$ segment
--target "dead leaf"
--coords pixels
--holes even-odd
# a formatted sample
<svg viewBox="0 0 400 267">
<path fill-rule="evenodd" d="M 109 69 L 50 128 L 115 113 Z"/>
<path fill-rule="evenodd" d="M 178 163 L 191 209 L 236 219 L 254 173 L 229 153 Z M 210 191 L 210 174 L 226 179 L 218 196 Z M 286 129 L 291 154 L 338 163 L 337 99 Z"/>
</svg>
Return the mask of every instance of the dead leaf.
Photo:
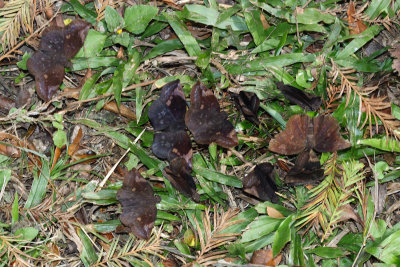
<svg viewBox="0 0 400 267">
<path fill-rule="evenodd" d="M 0 111 L 1 109 L 4 113 L 8 113 L 10 109 L 14 108 L 15 106 L 15 101 L 7 97 L 1 96 L 0 97 Z"/>
<path fill-rule="evenodd" d="M 122 103 L 118 109 L 118 107 L 116 101 L 113 101 L 109 102 L 104 105 L 104 109 L 108 111 L 115 112 L 113 113 L 119 114 L 131 120 L 136 120 L 136 114 L 133 112 L 128 108 L 124 105 Z"/>
<path fill-rule="evenodd" d="M 356 13 L 354 3 L 350 1 L 349 6 L 347 11 L 348 19 L 347 17 L 350 33 L 351 34 L 359 34 L 366 30 L 368 27 L 360 20 L 356 18 L 355 17 Z"/>
<path fill-rule="evenodd" d="M 81 140 L 83 135 L 82 130 L 83 129 L 79 126 L 76 126 L 73 131 L 72 137 L 73 139 L 72 143 L 69 145 L 68 150 L 68 155 L 72 157 L 78 150 L 79 149 Z"/>
<path fill-rule="evenodd" d="M 271 249 L 261 249 L 253 252 L 252 259 L 251 257 L 250 263 L 253 264 L 268 266 L 276 266 L 280 263 L 282 259 L 282 255 L 280 254 L 273 258 L 273 254 Z"/>
<path fill-rule="evenodd" d="M 364 222 L 363 222 L 358 214 L 358 213 L 355 212 L 353 208 L 350 204 L 348 204 L 343 206 L 338 209 L 342 212 L 340 214 L 340 218 L 337 222 L 347 221 L 351 219 L 352 219 L 357 222 L 364 226 Z"/>
<path fill-rule="evenodd" d="M 272 207 L 268 206 L 267 207 L 267 215 L 273 218 L 284 218 L 284 217 L 279 211 Z"/>
</svg>

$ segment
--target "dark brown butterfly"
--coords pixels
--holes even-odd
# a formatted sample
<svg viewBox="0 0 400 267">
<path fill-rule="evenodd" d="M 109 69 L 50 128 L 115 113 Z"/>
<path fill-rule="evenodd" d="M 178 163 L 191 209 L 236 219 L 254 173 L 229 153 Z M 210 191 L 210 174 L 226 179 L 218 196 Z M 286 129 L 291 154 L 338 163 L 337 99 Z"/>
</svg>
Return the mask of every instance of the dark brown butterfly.
<svg viewBox="0 0 400 267">
<path fill-rule="evenodd" d="M 261 124 L 260 123 L 257 112 L 259 108 L 260 101 L 256 94 L 251 92 L 248 92 L 242 91 L 238 94 L 233 95 L 235 103 L 237 107 L 243 114 L 245 118 L 246 119 L 251 122 L 257 125 Z"/>
<path fill-rule="evenodd" d="M 64 27 L 52 26 L 44 30 L 38 51 L 33 54 L 27 61 L 27 67 L 30 73 L 35 77 L 36 83 L 36 90 L 40 98 L 45 101 L 49 101 L 51 99 L 58 89 L 63 80 L 65 71 L 63 67 L 70 66 L 69 60 L 74 57 L 83 45 L 86 36 L 91 25 L 83 20 L 78 19 L 71 22 L 68 26 Z"/>
<path fill-rule="evenodd" d="M 276 84 L 278 88 L 287 99 L 291 102 L 297 105 L 298 105 L 307 111 L 314 111 L 318 110 L 321 105 L 322 99 L 321 101 L 321 97 L 311 94 L 299 89 L 289 85 L 285 85 L 281 82 L 277 82 Z"/>
<path fill-rule="evenodd" d="M 156 204 L 160 201 L 160 197 L 155 195 L 151 186 L 141 175 L 136 169 L 134 169 L 127 173 L 124 179 L 122 187 L 118 190 L 116 198 L 122 204 L 123 210 L 120 219 L 123 225 L 127 226 L 136 237 L 143 239 L 149 239 L 155 222 L 157 211 Z"/>
<path fill-rule="evenodd" d="M 187 105 L 186 103 L 184 94 L 179 80 L 175 80 L 163 86 L 159 99 L 153 102 L 149 109 L 148 114 L 149 119 L 154 129 L 158 131 L 167 130 L 181 130 L 186 128 L 185 123 L 185 117 Z"/>
<path fill-rule="evenodd" d="M 185 121 L 186 107 L 187 107 L 184 94 L 179 80 L 176 80 L 167 84 L 162 88 L 160 97 L 155 101 L 152 104 L 149 109 L 148 114 L 151 123 L 154 129 L 162 132 L 155 132 L 152 147 L 152 151 L 158 158 L 171 160 L 176 157 L 184 157 L 191 166 L 192 151 L 190 138 L 186 131 Z"/>
<path fill-rule="evenodd" d="M 214 142 L 223 147 L 228 148 L 238 145 L 238 139 L 234 127 L 227 119 L 227 114 L 220 111 L 220 107 L 217 99 L 212 92 L 201 83 L 199 82 L 193 86 L 191 93 L 191 105 L 185 117 L 186 125 L 193 135 L 196 142 L 200 144 L 209 144 Z"/>
<path fill-rule="evenodd" d="M 269 150 L 280 154 L 289 155 L 298 154 L 307 149 L 312 149 L 318 152 L 336 152 L 334 151 L 345 149 L 351 146 L 349 142 L 342 138 L 339 131 L 340 129 L 339 125 L 336 119 L 328 115 L 322 115 L 317 117 L 311 118 L 305 114 L 298 114 L 291 117 L 287 122 L 285 130 L 275 136 L 276 137 L 269 142 Z"/>
<path fill-rule="evenodd" d="M 167 84 L 162 88 L 160 97 L 150 105 L 148 113 L 149 118 L 154 129 L 160 131 L 155 133 L 152 146 L 152 150 L 155 155 L 162 159 L 166 159 L 170 162 L 169 166 L 164 168 L 163 173 L 166 178 L 170 181 L 173 187 L 186 196 L 190 197 L 196 201 L 199 201 L 199 197 L 196 191 L 196 186 L 191 175 L 192 165 L 192 150 L 190 138 L 186 131 L 185 121 L 186 107 L 187 107 L 184 94 L 179 79 Z"/>
<path fill-rule="evenodd" d="M 313 150 L 305 150 L 299 154 L 296 160 L 294 167 L 289 170 L 284 179 L 284 183 L 297 185 L 314 183 L 320 181 L 323 177 L 324 171 L 321 167 L 320 161 L 319 159 Z"/>
<path fill-rule="evenodd" d="M 191 174 L 192 169 L 186 161 L 182 157 L 177 157 L 171 161 L 169 166 L 165 167 L 163 171 L 164 176 L 171 182 L 172 186 L 184 195 L 191 198 L 195 201 L 198 202 L 200 198 L 196 190 L 196 185 Z"/>
<path fill-rule="evenodd" d="M 177 157 L 181 157 L 185 159 L 187 163 L 191 166 L 191 160 L 193 155 L 191 145 L 191 141 L 189 136 L 185 130 L 179 130 L 175 132 L 171 131 L 156 133 L 155 132 L 152 147 L 152 151 L 158 158 L 163 159 L 167 159 L 170 161 Z"/>
<path fill-rule="evenodd" d="M 243 180 L 243 187 L 245 192 L 254 196 L 255 196 L 261 200 L 266 201 L 270 201 L 274 203 L 278 203 L 278 198 L 275 192 L 277 191 L 277 187 L 275 183 L 274 168 L 272 164 L 268 163 L 263 163 L 257 165 L 252 172 L 247 175 Z"/>
</svg>

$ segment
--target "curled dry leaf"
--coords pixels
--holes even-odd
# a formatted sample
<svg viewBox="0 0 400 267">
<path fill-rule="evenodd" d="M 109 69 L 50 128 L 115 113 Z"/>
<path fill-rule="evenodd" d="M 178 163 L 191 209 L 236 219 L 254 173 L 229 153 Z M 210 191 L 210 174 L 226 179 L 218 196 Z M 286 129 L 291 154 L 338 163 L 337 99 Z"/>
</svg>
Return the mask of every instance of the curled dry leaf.
<svg viewBox="0 0 400 267">
<path fill-rule="evenodd" d="M 228 148 L 238 145 L 238 139 L 234 127 L 227 119 L 227 114 L 220 111 L 220 107 L 217 99 L 212 92 L 202 84 L 199 82 L 193 86 L 191 93 L 191 105 L 185 117 L 186 125 L 193 135 L 196 142 L 200 144 L 209 144 L 214 142 L 223 147 Z"/>
<path fill-rule="evenodd" d="M 169 166 L 165 167 L 163 171 L 164 176 L 168 179 L 175 188 L 184 195 L 191 198 L 197 202 L 201 199 L 196 191 L 196 185 L 191 174 L 191 168 L 185 160 L 184 158 L 178 157 L 171 161 Z"/>
<path fill-rule="evenodd" d="M 298 105 L 307 111 L 314 111 L 318 110 L 321 105 L 322 100 L 321 97 L 311 94 L 299 89 L 289 85 L 286 85 L 281 82 L 276 82 L 277 87 L 288 100 L 294 104 Z"/>
<path fill-rule="evenodd" d="M 156 204 L 160 201 L 160 197 L 155 195 L 151 186 L 141 175 L 136 169 L 134 169 L 127 173 L 124 179 L 122 187 L 118 191 L 116 197 L 123 207 L 123 210 L 120 219 L 123 225 L 127 226 L 136 237 L 143 239 L 149 239 L 155 222 L 157 211 Z"/>
<path fill-rule="evenodd" d="M 64 67 L 70 65 L 69 59 L 73 58 L 83 45 L 86 36 L 90 27 L 90 24 L 83 20 L 78 19 L 71 22 L 68 26 L 64 27 L 52 26 L 44 30 L 38 51 L 33 54 L 27 61 L 27 67 L 30 73 L 35 77 L 36 83 L 36 90 L 40 98 L 45 101 L 50 101 L 62 82 L 65 72 Z"/>
<path fill-rule="evenodd" d="M 272 267 L 279 265 L 282 259 L 282 255 L 281 254 L 277 255 L 274 259 L 273 254 L 271 249 L 261 249 L 253 252 L 252 259 L 251 257 L 250 263 L 253 264 L 268 266 L 274 266 Z"/>
<path fill-rule="evenodd" d="M 257 112 L 259 108 L 260 103 L 259 99 L 255 93 L 242 91 L 238 94 L 233 95 L 235 103 L 237 107 L 243 114 L 245 118 L 246 119 L 251 122 L 257 125 L 261 124 L 260 123 Z"/>
<path fill-rule="evenodd" d="M 353 2 L 350 2 L 348 8 L 347 12 L 348 18 L 347 17 L 350 33 L 351 34 L 359 34 L 366 30 L 367 28 L 367 26 L 360 20 L 356 18 L 355 19 L 356 12 L 355 7 Z"/>
<path fill-rule="evenodd" d="M 277 187 L 275 183 L 274 168 L 272 164 L 268 163 L 263 163 L 256 166 L 252 172 L 246 176 L 243 180 L 243 187 L 245 192 L 254 196 L 255 196 L 261 200 L 266 201 L 270 201 L 276 203 L 278 202 L 278 198 L 275 192 L 277 191 Z"/>
<path fill-rule="evenodd" d="M 311 119 L 307 114 L 298 114 L 291 117 L 287 123 L 285 130 L 275 136 L 276 137 L 269 142 L 269 150 L 280 154 L 289 155 L 299 154 L 300 153 L 307 149 L 312 149 L 318 152 L 336 152 L 334 151 L 345 149 L 351 146 L 349 142 L 342 138 L 339 131 L 340 129 L 339 125 L 336 119 L 328 115 L 322 115 Z"/>
</svg>

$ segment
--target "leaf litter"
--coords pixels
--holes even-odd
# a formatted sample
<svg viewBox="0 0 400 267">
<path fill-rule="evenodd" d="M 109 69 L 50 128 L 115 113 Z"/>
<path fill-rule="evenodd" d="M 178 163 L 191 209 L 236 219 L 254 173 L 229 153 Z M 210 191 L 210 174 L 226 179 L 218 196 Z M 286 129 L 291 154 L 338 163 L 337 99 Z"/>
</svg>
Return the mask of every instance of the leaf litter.
<svg viewBox="0 0 400 267">
<path fill-rule="evenodd" d="M 157 8 L 150 3 L 135 5 L 118 1 L 71 1 L 60 1 L 60 6 L 41 0 L 28 12 L 24 1 L 5 4 L 9 13 L 0 27 L 23 24 L 24 31 L 8 31 L 1 37 L 13 42 L 2 45 L 0 85 L 1 138 L 0 145 L 0 255 L 3 266 L 71 265 L 100 266 L 115 265 L 154 266 L 158 264 L 170 265 L 238 266 L 254 263 L 272 266 L 283 264 L 294 266 L 376 264 L 395 264 L 398 257 L 399 211 L 398 196 L 399 158 L 398 154 L 399 120 L 398 94 L 399 29 L 396 14 L 400 11 L 388 1 L 329 3 L 323 8 L 315 2 L 231 2 L 190 3 L 167 1 Z M 19 34 L 35 32 L 24 39 Z M 53 18 L 56 26 L 46 27 Z M 68 33 L 78 23 L 80 29 Z"/>
</svg>

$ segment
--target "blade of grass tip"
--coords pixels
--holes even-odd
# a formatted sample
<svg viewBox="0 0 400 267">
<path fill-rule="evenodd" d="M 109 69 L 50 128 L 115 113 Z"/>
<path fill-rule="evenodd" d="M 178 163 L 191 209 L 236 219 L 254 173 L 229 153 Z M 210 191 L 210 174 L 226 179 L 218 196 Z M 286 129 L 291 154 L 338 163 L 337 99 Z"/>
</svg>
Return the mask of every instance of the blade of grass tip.
<svg viewBox="0 0 400 267">
<path fill-rule="evenodd" d="M 128 149 L 114 165 L 107 174 L 98 186 L 96 190 L 97 193 L 103 186 L 104 186 L 107 181 L 118 165 L 127 154 L 129 153 L 130 149 L 129 147 Z M 143 129 L 143 130 L 137 137 L 134 141 L 133 143 L 136 144 L 140 139 L 144 132 L 145 132 L 146 128 Z"/>
</svg>

